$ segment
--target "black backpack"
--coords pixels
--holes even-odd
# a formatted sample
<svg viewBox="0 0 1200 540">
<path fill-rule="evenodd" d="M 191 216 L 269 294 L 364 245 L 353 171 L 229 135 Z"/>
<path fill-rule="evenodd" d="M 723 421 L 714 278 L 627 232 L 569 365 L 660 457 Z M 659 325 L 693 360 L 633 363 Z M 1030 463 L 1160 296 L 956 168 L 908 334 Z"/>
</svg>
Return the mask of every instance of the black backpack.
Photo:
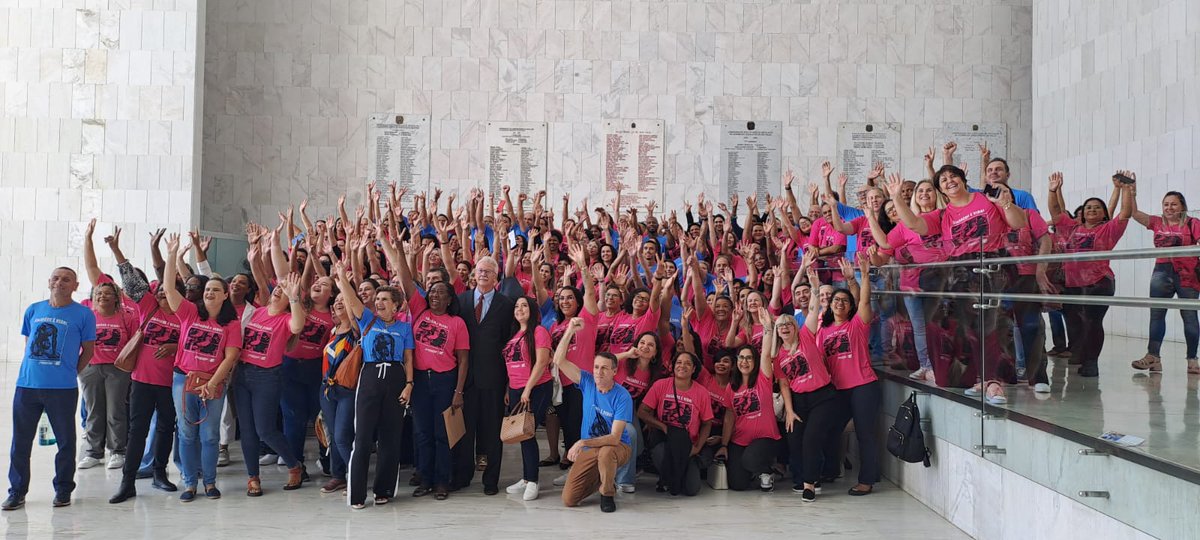
<svg viewBox="0 0 1200 540">
<path fill-rule="evenodd" d="M 930 467 L 929 452 L 925 444 L 920 424 L 921 420 L 919 411 L 916 401 L 916 392 L 913 392 L 907 400 L 901 404 L 897 412 L 893 426 L 889 430 L 887 442 L 887 448 L 889 452 L 903 461 L 911 463 L 923 462 L 925 467 Z"/>
</svg>

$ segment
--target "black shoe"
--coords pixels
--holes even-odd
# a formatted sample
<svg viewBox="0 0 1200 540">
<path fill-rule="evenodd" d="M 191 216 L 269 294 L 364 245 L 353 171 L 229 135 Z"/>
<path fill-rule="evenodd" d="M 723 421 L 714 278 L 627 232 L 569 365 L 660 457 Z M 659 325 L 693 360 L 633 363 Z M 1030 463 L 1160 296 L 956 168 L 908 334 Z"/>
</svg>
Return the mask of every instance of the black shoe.
<svg viewBox="0 0 1200 540">
<path fill-rule="evenodd" d="M 792 490 L 793 494 L 802 494 L 805 490 L 805 489 L 802 484 L 794 484 Z"/>
<path fill-rule="evenodd" d="M 415 497 L 422 497 L 433 493 L 433 489 L 432 486 L 419 486 L 413 491 L 412 496 Z"/>
<path fill-rule="evenodd" d="M 205 496 L 209 499 L 220 499 L 222 495 L 218 488 L 214 485 L 205 487 Z"/>
<path fill-rule="evenodd" d="M 483 491 L 485 495 L 490 496 L 496 495 L 499 491 L 497 486 L 485 486 Z"/>
<path fill-rule="evenodd" d="M 1084 364 L 1079 367 L 1077 371 L 1077 374 L 1083 377 L 1098 377 L 1099 373 L 1097 364 L 1092 363 Z"/>
<path fill-rule="evenodd" d="M 605 496 L 601 495 L 600 500 L 600 508 L 602 512 L 607 513 L 611 513 L 616 511 L 616 506 L 615 502 L 614 497 L 610 496 Z"/>
<path fill-rule="evenodd" d="M 53 502 L 53 507 L 57 508 L 69 506 L 71 505 L 71 495 L 68 493 L 59 493 L 54 496 Z"/>
<path fill-rule="evenodd" d="M 25 505 L 25 501 L 24 497 L 18 497 L 14 495 L 10 495 L 0 506 L 0 510 L 9 511 L 20 509 Z"/>
<path fill-rule="evenodd" d="M 174 492 L 178 490 L 177 486 L 170 481 L 166 471 L 162 471 L 161 473 L 157 472 L 153 473 L 154 479 L 152 483 L 152 487 L 168 492 Z"/>
<path fill-rule="evenodd" d="M 421 478 L 419 472 L 414 472 L 409 481 L 409 486 L 420 486 L 422 482 L 421 483 Z"/>
<path fill-rule="evenodd" d="M 302 483 L 311 481 L 311 478 L 307 472 L 307 471 L 303 464 L 301 464 L 302 469 L 301 474 L 301 481 Z"/>
<path fill-rule="evenodd" d="M 109 500 L 109 504 L 118 504 L 136 496 L 136 491 L 132 482 L 126 484 L 123 481 L 117 493 L 112 496 Z"/>
<path fill-rule="evenodd" d="M 140 480 L 141 479 L 153 478 L 153 471 L 151 470 L 139 469 L 136 475 L 136 479 Z"/>
<path fill-rule="evenodd" d="M 539 461 L 539 467 L 548 467 L 558 465 L 561 461 L 558 459 L 553 459 L 547 458 Z"/>
<path fill-rule="evenodd" d="M 816 494 L 814 490 L 810 489 L 803 489 L 802 491 L 801 498 L 803 502 L 813 502 L 816 498 Z"/>
</svg>

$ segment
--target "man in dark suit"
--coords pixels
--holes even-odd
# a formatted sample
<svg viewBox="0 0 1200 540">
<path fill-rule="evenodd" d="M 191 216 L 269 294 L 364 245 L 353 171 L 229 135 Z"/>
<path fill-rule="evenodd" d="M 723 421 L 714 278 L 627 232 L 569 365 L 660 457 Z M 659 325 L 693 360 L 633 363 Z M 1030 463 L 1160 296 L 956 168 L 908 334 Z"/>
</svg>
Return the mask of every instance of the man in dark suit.
<svg viewBox="0 0 1200 540">
<path fill-rule="evenodd" d="M 471 484 L 475 470 L 475 455 L 477 447 L 487 458 L 487 465 L 482 478 L 485 495 L 497 494 L 502 454 L 500 428 L 505 408 L 504 399 L 507 389 L 507 373 L 500 353 L 512 334 L 514 300 L 498 291 L 499 265 L 492 257 L 483 257 L 476 263 L 475 274 L 477 286 L 457 296 L 458 313 L 464 319 L 470 338 L 469 369 L 464 392 L 464 412 L 465 434 L 452 450 L 453 458 L 453 487 L 460 489 Z"/>
</svg>

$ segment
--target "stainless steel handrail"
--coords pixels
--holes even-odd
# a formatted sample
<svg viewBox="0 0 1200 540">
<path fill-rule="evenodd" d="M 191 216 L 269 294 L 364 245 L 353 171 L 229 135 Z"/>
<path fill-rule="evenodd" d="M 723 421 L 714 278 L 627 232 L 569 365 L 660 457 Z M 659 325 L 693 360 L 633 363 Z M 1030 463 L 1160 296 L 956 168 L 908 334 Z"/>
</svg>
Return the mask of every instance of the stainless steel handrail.
<svg viewBox="0 0 1200 540">
<path fill-rule="evenodd" d="M 932 292 L 877 290 L 872 289 L 872 294 L 909 297 L 958 299 L 974 301 L 985 300 L 1083 305 L 1098 305 L 1143 308 L 1159 308 L 1171 310 L 1200 310 L 1200 300 L 1184 299 L 1158 299 L 1142 297 L 1059 295 L 1005 293 L 951 292 Z"/>
<path fill-rule="evenodd" d="M 1076 262 L 1106 260 L 1120 260 L 1157 258 L 1200 257 L 1200 245 L 1166 248 L 1150 248 L 1123 250 L 1100 251 L 1022 256 L 999 257 L 983 259 L 983 265 L 1030 264 L 1056 262 Z M 978 266 L 981 260 L 973 258 L 959 260 L 905 265 L 891 264 L 875 267 L 882 269 L 916 269 L 973 266 Z"/>
</svg>

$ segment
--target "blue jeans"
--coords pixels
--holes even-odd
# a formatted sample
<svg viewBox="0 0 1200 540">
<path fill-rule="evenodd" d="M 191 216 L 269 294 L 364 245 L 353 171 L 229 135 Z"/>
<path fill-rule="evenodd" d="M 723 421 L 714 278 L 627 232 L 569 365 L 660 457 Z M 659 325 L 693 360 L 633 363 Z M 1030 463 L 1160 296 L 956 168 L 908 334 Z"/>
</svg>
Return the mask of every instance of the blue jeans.
<svg viewBox="0 0 1200 540">
<path fill-rule="evenodd" d="M 637 463 L 637 458 L 639 455 L 643 444 L 642 437 L 642 427 L 639 419 L 635 415 L 632 423 L 625 428 L 630 431 L 630 442 L 631 450 L 630 459 L 618 469 L 616 479 L 617 485 L 626 484 L 632 485 L 636 483 Z"/>
<path fill-rule="evenodd" d="M 1160 263 L 1155 265 L 1150 282 L 1150 298 L 1171 298 L 1177 295 L 1182 299 L 1197 299 L 1200 295 L 1196 289 L 1182 286 L 1179 275 L 1170 263 Z M 1149 333 L 1148 353 L 1160 357 L 1161 346 L 1166 330 L 1166 309 L 1151 309 Z M 1200 324 L 1195 310 L 1181 310 L 1180 313 L 1183 323 L 1188 359 L 1197 359 L 1197 345 L 1200 340 Z"/>
<path fill-rule="evenodd" d="M 430 370 L 415 370 L 411 409 L 412 414 L 416 464 L 423 485 L 427 487 L 436 486 L 449 486 L 451 478 L 451 459 L 449 443 L 442 412 L 451 406 L 459 372 L 455 369 L 441 373 Z"/>
<path fill-rule="evenodd" d="M 321 359 L 300 359 L 284 356 L 282 367 L 282 385 L 279 402 L 283 412 L 283 434 L 290 451 L 300 463 L 304 463 L 304 445 L 308 423 L 314 420 L 320 411 L 320 396 L 322 380 Z M 282 455 L 281 449 L 271 444 L 276 453 Z"/>
<path fill-rule="evenodd" d="M 44 411 L 47 416 L 56 439 L 58 450 L 55 456 L 55 475 L 53 483 L 56 494 L 71 494 L 77 485 L 74 481 L 76 452 L 76 433 L 74 421 L 75 406 L 78 401 L 79 389 L 38 389 L 17 387 L 14 392 L 12 412 L 13 435 L 10 453 L 9 481 L 10 485 L 9 494 L 22 499 L 28 491 L 30 482 L 30 458 L 34 439 L 37 435 L 37 426 Z"/>
<path fill-rule="evenodd" d="M 150 474 L 152 471 L 152 465 L 155 457 L 154 450 L 158 435 L 156 430 L 157 420 L 157 412 L 155 412 L 151 418 L 149 429 L 149 434 L 147 439 L 144 453 L 139 465 L 138 474 Z M 177 468 L 182 468 L 179 452 L 177 431 L 172 430 L 173 444 L 173 460 Z"/>
<path fill-rule="evenodd" d="M 329 450 L 331 474 L 333 478 L 345 481 L 348 470 L 348 464 L 354 438 L 354 417 L 355 395 L 354 390 L 338 386 L 329 386 L 323 385 L 321 398 L 322 414 L 326 428 L 326 432 L 331 442 Z"/>
<path fill-rule="evenodd" d="M 912 326 L 916 351 L 918 358 L 920 367 L 924 369 L 932 369 L 932 365 L 929 356 L 926 326 L 926 319 L 925 298 L 907 296 L 902 299 Z"/>
<path fill-rule="evenodd" d="M 224 395 L 214 399 L 205 400 L 194 394 L 184 393 L 186 375 L 175 371 L 172 389 L 177 418 L 177 429 L 182 467 L 180 471 L 183 485 L 187 489 L 195 489 L 197 485 L 197 471 L 202 472 L 204 485 L 214 485 L 216 481 L 216 465 L 219 447 L 220 416 L 225 399 Z"/>
<path fill-rule="evenodd" d="M 890 297 L 881 298 L 872 296 L 871 301 L 871 307 L 875 318 L 870 324 L 870 352 L 873 359 L 877 361 L 885 356 L 885 322 L 893 315 L 895 310 L 894 303 Z M 887 282 L 885 276 L 878 274 L 871 278 L 871 290 L 880 291 L 885 290 Z"/>
<path fill-rule="evenodd" d="M 522 463 L 523 472 L 521 477 L 526 481 L 535 483 L 539 482 L 539 448 L 536 436 L 521 443 Z M 546 412 L 551 405 L 553 380 L 532 387 L 530 394 L 530 411 L 534 413 L 536 424 L 544 424 Z M 525 388 L 515 389 L 509 388 L 509 408 L 515 407 L 519 402 Z"/>
<path fill-rule="evenodd" d="M 260 441 L 270 445 L 278 454 L 289 468 L 295 467 L 298 463 L 277 424 L 279 409 L 280 390 L 282 381 L 282 367 L 265 368 L 247 363 L 241 363 L 235 373 L 233 389 L 237 405 L 236 410 L 242 438 L 242 449 L 248 476 L 253 477 L 259 476 L 259 455 Z"/>
</svg>

